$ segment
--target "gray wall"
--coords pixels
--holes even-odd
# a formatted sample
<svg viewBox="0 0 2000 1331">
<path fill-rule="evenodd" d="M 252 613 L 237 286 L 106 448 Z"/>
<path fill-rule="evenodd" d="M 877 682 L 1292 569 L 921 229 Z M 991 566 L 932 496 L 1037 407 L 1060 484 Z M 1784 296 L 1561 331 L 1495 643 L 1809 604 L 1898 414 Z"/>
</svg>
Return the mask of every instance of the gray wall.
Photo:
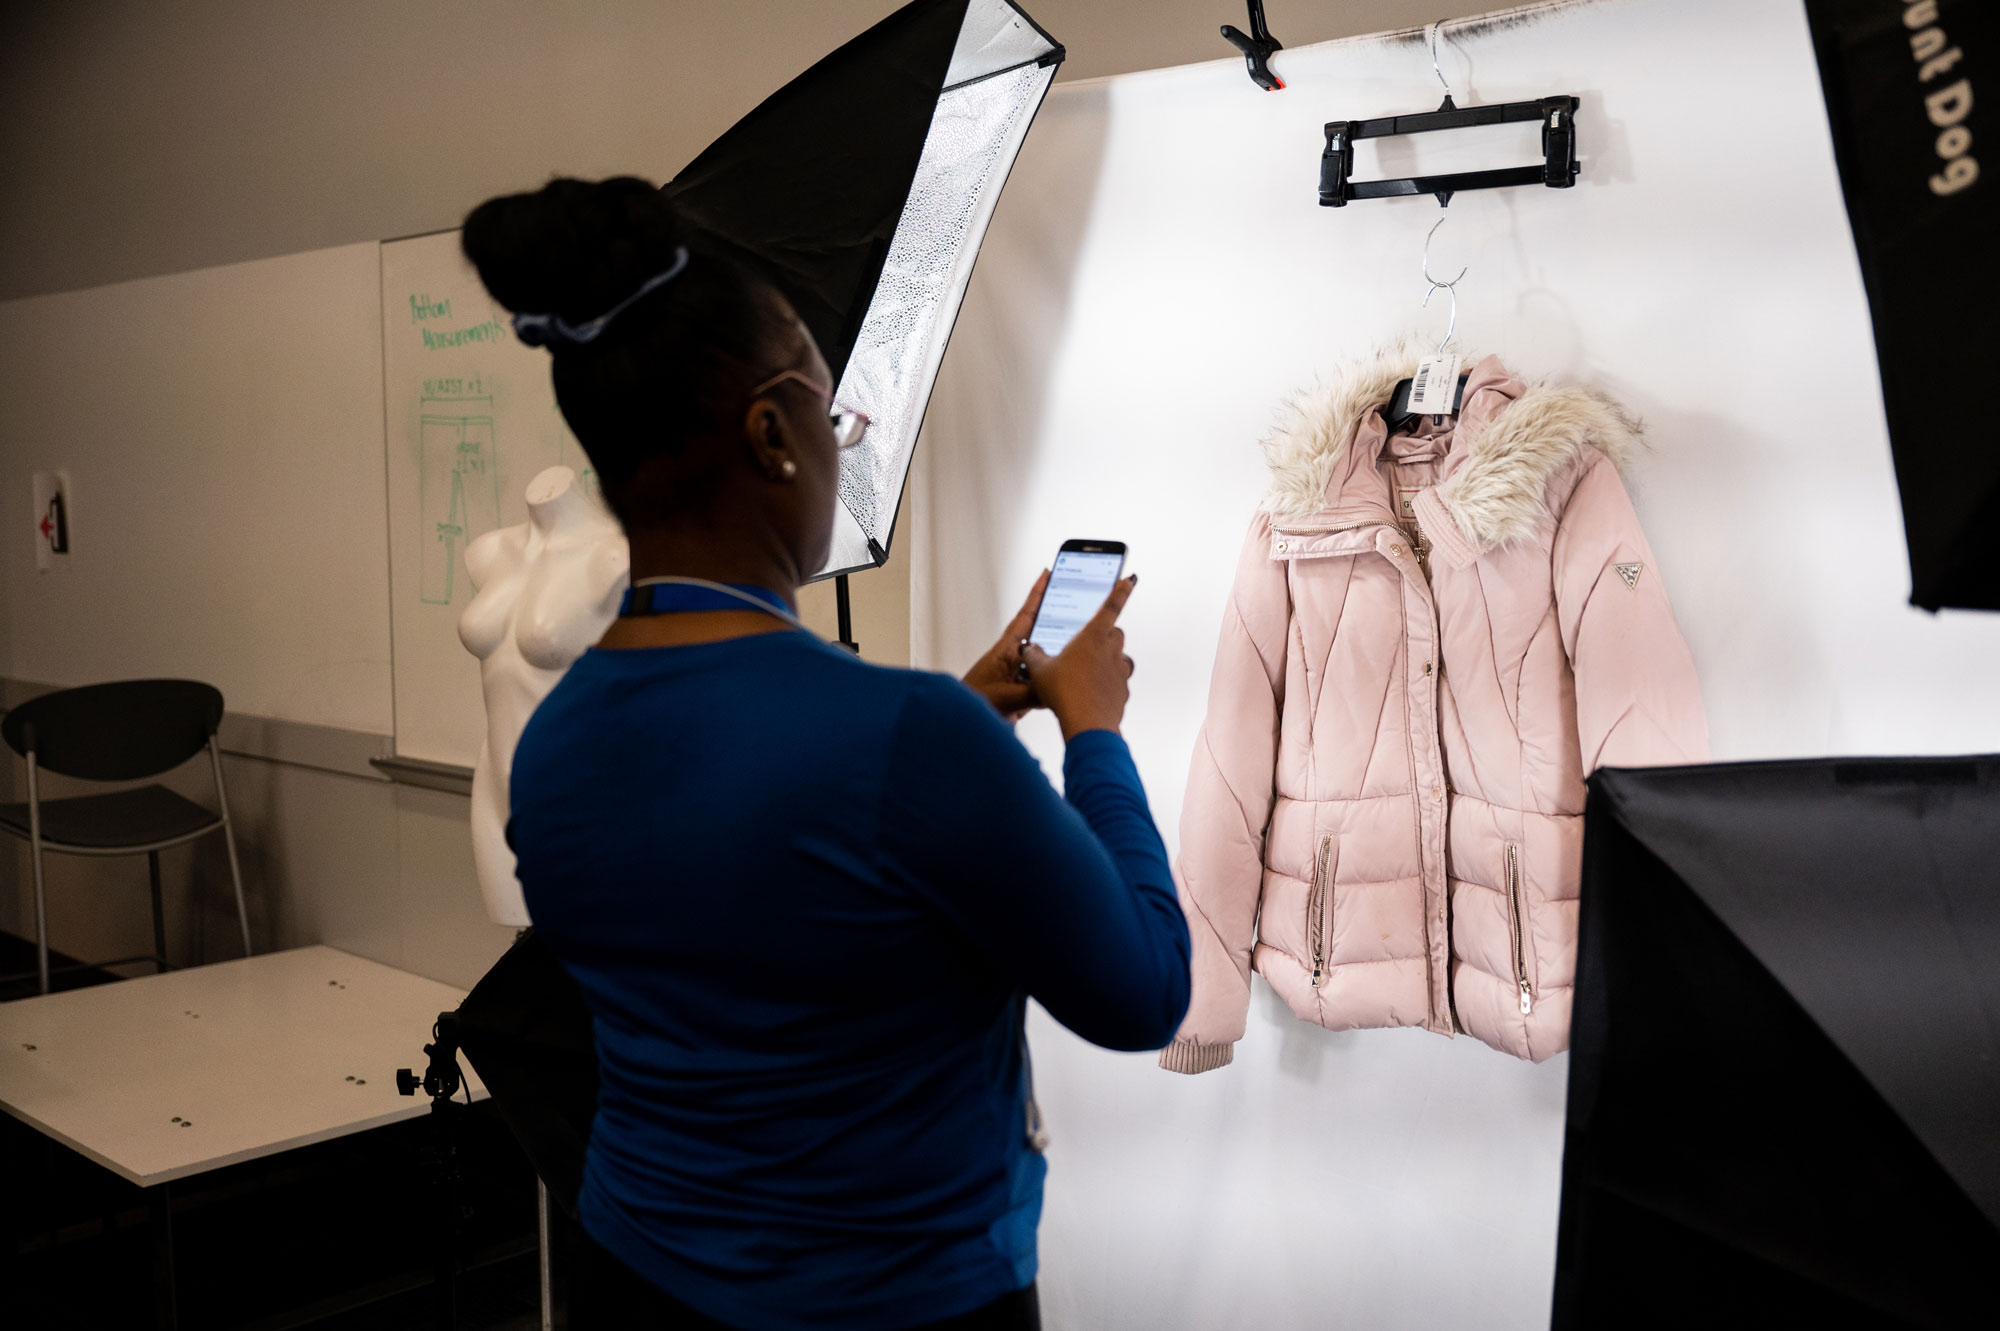
<svg viewBox="0 0 2000 1331">
<path fill-rule="evenodd" d="M 216 0 L 12 0 L 0 9 L 0 301 L 449 227 L 481 198 L 559 174 L 667 176 L 760 99 L 830 47 L 896 7 L 889 0 Z M 392 785 L 345 760 L 324 768 L 277 761 L 239 720 L 237 750 L 226 760 L 258 950 L 324 942 L 451 983 L 469 985 L 505 946 L 510 933 L 485 922 L 473 880 L 464 798 Z M 1245 21 L 1243 5 L 1219 0 L 1030 0 L 1026 7 L 1069 47 L 1065 78 L 1085 78 L 1227 56 L 1216 26 Z M 88 959 L 150 949 L 144 862 L 49 859 L 49 919 L 53 946 Z M 220 842 L 166 852 L 170 953 L 179 961 L 227 959 L 239 950 Z M 1271 1 L 1271 24 L 1292 45 L 1478 12 L 1490 6 L 1447 0 Z M 855 583 L 856 635 L 873 660 L 908 660 L 908 567 L 901 557 Z M 32 926 L 25 847 L 0 845 L 0 928 L 26 936 Z M 32 461 L 13 440 L 0 438 L 1 495 L 24 492 Z M 0 597 L 0 686 L 25 654 L 19 626 Z M 65 686 L 145 670 L 122 658 L 75 665 L 76 677 L 30 682 Z M 9 577 L 33 557 L 25 524 L 8 522 L 0 562 Z M 804 611 L 822 633 L 832 630 L 831 589 L 812 588 Z M 291 751 L 355 745 L 305 728 L 280 737 Z M 23 799 L 18 759 L 0 761 L 0 799 Z M 205 763 L 171 780 L 193 798 L 210 799 Z M 121 388 L 116 356 L 98 367 L 109 389 Z M 127 516 L 97 509 L 92 522 L 117 525 Z M 257 649 L 257 625 L 244 625 L 244 650 Z M 50 796 L 78 789 L 52 779 Z"/>
</svg>

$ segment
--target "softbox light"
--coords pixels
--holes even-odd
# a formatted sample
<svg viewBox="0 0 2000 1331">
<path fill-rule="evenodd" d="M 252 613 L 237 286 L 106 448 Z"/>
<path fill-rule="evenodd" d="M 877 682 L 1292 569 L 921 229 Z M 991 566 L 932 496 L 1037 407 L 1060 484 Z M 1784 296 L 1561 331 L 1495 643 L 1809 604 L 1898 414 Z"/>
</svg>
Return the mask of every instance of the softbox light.
<svg viewBox="0 0 2000 1331">
<path fill-rule="evenodd" d="M 2000 299 L 2000 132 L 1992 71 L 2000 62 L 2000 11 L 1988 0 L 1806 0 L 1838 165 L 1871 310 L 1885 408 L 1904 515 L 1914 605 L 2000 610 L 2000 431 L 1986 405 L 1994 349 L 1993 312 Z"/>
<path fill-rule="evenodd" d="M 662 189 L 722 247 L 779 286 L 812 332 L 833 371 L 841 403 L 867 413 L 873 423 L 862 443 L 842 455 L 840 509 L 825 577 L 880 565 L 886 559 L 918 432 L 988 222 L 1019 148 L 1063 58 L 1063 48 L 1011 0 L 915 0 L 828 56 L 756 107 Z"/>
<path fill-rule="evenodd" d="M 1966 759 L 1820 760 L 1596 773 L 1587 799 L 1580 932 L 1553 1327 L 1567 1329 L 1795 1326 L 1992 1327 L 2000 1253 L 2000 865 L 2000 757 Z"/>
</svg>

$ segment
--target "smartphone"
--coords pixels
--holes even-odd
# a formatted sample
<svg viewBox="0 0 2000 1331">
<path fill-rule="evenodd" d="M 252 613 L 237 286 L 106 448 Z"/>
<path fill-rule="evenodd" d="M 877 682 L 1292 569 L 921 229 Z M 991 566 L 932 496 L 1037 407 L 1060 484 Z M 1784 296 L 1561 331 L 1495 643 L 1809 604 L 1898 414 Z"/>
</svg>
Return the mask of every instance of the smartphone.
<svg viewBox="0 0 2000 1331">
<path fill-rule="evenodd" d="M 1051 567 L 1050 575 L 1028 639 L 1050 655 L 1058 655 L 1076 633 L 1096 614 L 1122 573 L 1127 548 L 1124 542 L 1074 539 L 1063 542 Z"/>
</svg>

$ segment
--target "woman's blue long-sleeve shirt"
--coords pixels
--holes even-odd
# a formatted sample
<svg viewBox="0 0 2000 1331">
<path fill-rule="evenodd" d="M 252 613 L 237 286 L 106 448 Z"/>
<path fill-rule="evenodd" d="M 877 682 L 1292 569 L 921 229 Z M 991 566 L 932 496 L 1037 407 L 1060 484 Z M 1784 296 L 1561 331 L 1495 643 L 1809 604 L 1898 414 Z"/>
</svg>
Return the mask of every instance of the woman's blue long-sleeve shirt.
<svg viewBox="0 0 2000 1331">
<path fill-rule="evenodd" d="M 588 652 L 535 712 L 513 760 L 509 833 L 535 928 L 580 984 L 595 1017 L 602 1082 L 579 1207 L 587 1231 L 651 1282 L 713 1318 L 754 1331 L 907 1326 L 976 1308 L 1032 1280 L 1044 1165 L 1028 1143 L 1028 1080 L 1022 1026 L 1027 996 L 1085 1039 L 1119 1050 L 1154 1049 L 1171 1041 L 1189 998 L 1188 937 L 1165 855 L 1125 742 L 1113 732 L 1083 732 L 1068 745 L 1062 798 L 991 706 L 953 678 L 868 665 L 804 633 L 782 632 L 691 646 Z"/>
</svg>

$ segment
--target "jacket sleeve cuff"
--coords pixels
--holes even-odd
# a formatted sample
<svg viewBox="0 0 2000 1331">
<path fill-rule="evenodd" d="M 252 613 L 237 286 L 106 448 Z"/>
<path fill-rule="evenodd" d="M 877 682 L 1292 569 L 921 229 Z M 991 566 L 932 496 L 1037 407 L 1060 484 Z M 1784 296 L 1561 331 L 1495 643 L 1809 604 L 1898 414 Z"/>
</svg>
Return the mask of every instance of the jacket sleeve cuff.
<svg viewBox="0 0 2000 1331">
<path fill-rule="evenodd" d="M 1234 1043 L 1211 1044 L 1194 1041 L 1178 1041 L 1161 1051 L 1158 1060 L 1161 1067 L 1169 1071 L 1192 1075 L 1216 1069 L 1230 1064 L 1233 1060 Z"/>
</svg>

